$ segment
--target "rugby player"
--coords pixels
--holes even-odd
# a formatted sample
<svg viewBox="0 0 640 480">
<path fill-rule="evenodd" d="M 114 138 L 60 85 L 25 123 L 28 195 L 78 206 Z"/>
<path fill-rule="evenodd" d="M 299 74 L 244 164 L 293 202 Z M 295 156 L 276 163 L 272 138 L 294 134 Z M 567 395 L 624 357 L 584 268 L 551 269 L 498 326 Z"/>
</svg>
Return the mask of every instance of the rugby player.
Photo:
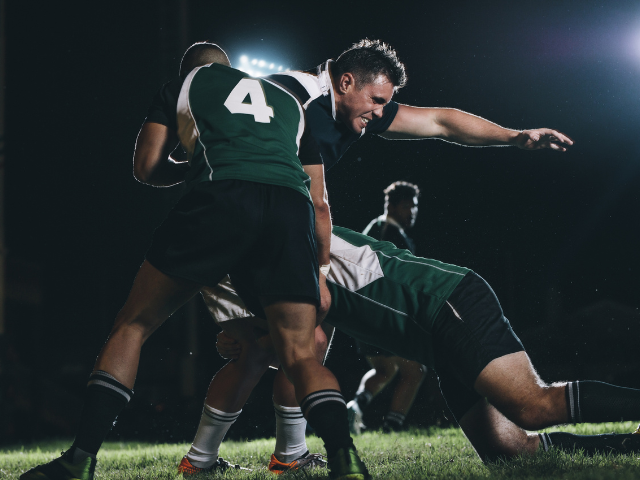
<svg viewBox="0 0 640 480">
<path fill-rule="evenodd" d="M 335 61 L 328 60 L 313 70 L 286 72 L 266 77 L 286 87 L 300 99 L 306 111 L 309 128 L 320 149 L 326 170 L 331 168 L 354 142 L 366 134 L 377 134 L 389 139 L 416 139 L 437 138 L 462 145 L 477 146 L 516 146 L 524 150 L 551 149 L 563 152 L 573 141 L 558 131 L 546 128 L 527 130 L 507 129 L 474 115 L 450 108 L 421 108 L 392 102 L 392 95 L 406 84 L 405 68 L 393 48 L 381 41 L 364 39 L 343 52 Z M 269 365 L 270 359 L 253 336 L 252 317 L 238 298 L 231 284 L 227 282 L 203 289 L 204 300 L 215 310 L 214 320 L 232 337 L 240 341 L 243 353 L 241 369 L 230 363 L 217 373 L 210 385 L 201 422 L 191 448 L 177 469 L 186 473 L 200 472 L 216 462 L 218 451 L 207 446 L 226 433 L 254 386 Z M 270 470 L 281 471 L 316 462 L 308 454 L 304 437 L 305 426 L 302 413 L 295 403 L 288 405 L 274 390 L 274 405 L 277 423 L 297 433 L 285 435 L 296 439 L 297 449 L 277 450 L 271 459 Z M 282 429 L 276 428 L 277 445 L 288 444 L 280 438 Z M 323 333 L 317 328 L 318 343 L 327 344 Z M 227 399 L 221 394 L 222 390 L 236 392 Z M 275 385 L 287 383 L 278 376 Z M 226 368 L 233 369 L 234 375 L 226 375 Z M 226 390 L 227 382 L 231 382 L 235 388 Z M 215 416 L 206 414 L 212 408 Z"/>
<path fill-rule="evenodd" d="M 230 67 L 227 56 L 216 44 L 198 43 L 188 49 L 181 62 L 180 77 L 166 84 L 155 98 L 138 137 L 134 157 L 134 174 L 141 182 L 169 186 L 185 176 L 185 169 L 168 158 L 178 140 L 188 154 L 187 191 L 154 234 L 147 256 L 136 277 L 129 296 L 97 360 L 89 381 L 77 435 L 73 444 L 61 457 L 23 473 L 21 480 L 93 480 L 98 450 L 120 412 L 131 398 L 142 344 L 170 315 L 206 285 L 215 286 L 228 274 L 257 290 L 278 359 L 295 388 L 295 397 L 305 408 L 305 416 L 325 442 L 332 478 L 366 479 L 370 478 L 354 447 L 348 430 L 346 405 L 335 377 L 316 358 L 314 335 L 320 295 L 328 302 L 325 273 L 319 273 L 319 264 L 329 264 L 330 219 L 327 210 L 315 217 L 314 203 L 325 204 L 323 168 L 318 148 L 305 127 L 304 109 L 293 95 L 271 81 L 260 81 Z M 306 183 L 311 179 L 314 192 L 313 203 Z M 222 470 L 229 466 L 219 459 L 218 465 Z"/>
<path fill-rule="evenodd" d="M 482 460 L 490 461 L 557 448 L 569 452 L 581 449 L 586 453 L 640 453 L 640 435 L 631 433 L 584 436 L 558 432 L 537 434 L 528 432 L 559 424 L 637 420 L 639 416 L 640 390 L 620 387 L 596 381 L 559 382 L 549 385 L 540 379 L 522 345 L 504 315 L 498 300 L 490 286 L 479 276 L 469 269 L 415 256 L 392 245 L 334 225 L 331 246 L 331 268 L 327 281 L 333 303 L 325 321 L 354 338 L 435 369 L 448 407 Z M 238 344 L 222 334 L 218 349 L 222 355 L 235 358 L 239 352 Z M 252 311 L 261 314 L 259 305 L 239 281 L 236 285 Z"/>
<path fill-rule="evenodd" d="M 384 416 L 382 427 L 384 432 L 398 431 L 403 429 L 405 420 L 426 374 L 427 369 L 420 363 L 402 358 L 382 349 L 376 348 L 356 340 L 358 353 L 364 356 L 372 369 L 365 373 L 354 398 L 347 405 L 351 433 L 358 435 L 366 428 L 363 422 L 363 411 L 369 404 L 395 377 L 399 377 L 395 386 L 389 410 Z M 406 232 L 414 226 L 418 211 L 418 199 L 420 191 L 417 185 L 402 181 L 397 181 L 385 188 L 384 213 L 374 219 L 368 225 L 362 233 L 378 240 L 391 242 L 399 248 L 408 250 L 415 255 L 415 241 Z"/>
</svg>

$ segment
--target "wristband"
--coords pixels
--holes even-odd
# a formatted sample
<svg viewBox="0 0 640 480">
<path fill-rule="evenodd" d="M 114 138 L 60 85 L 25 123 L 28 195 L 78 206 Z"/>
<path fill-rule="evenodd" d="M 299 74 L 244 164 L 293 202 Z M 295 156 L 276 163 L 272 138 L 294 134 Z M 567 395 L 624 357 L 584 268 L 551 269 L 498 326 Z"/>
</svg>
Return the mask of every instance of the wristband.
<svg viewBox="0 0 640 480">
<path fill-rule="evenodd" d="M 319 267 L 320 273 L 321 273 L 326 277 L 328 276 L 331 266 L 330 264 L 325 264 L 327 265 L 322 265 Z"/>
</svg>

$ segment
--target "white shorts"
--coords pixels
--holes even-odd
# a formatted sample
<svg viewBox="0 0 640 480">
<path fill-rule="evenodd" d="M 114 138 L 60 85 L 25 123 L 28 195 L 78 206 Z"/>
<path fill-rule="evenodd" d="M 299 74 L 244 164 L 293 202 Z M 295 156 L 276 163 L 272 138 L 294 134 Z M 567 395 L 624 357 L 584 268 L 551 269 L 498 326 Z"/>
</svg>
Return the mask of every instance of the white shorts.
<svg viewBox="0 0 640 480">
<path fill-rule="evenodd" d="M 231 283 L 228 274 L 216 287 L 204 287 L 201 291 L 204 300 L 209 312 L 217 323 L 221 323 L 226 321 L 245 318 L 254 316 L 246 307 L 243 301 L 237 294 Z"/>
</svg>

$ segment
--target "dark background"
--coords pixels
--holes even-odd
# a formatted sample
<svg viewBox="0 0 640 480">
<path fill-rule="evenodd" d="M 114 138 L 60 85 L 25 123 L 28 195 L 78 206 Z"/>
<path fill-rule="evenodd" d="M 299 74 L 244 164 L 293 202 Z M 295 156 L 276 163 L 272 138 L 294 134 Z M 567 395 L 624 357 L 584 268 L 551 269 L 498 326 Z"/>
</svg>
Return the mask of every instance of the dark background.
<svg viewBox="0 0 640 480">
<path fill-rule="evenodd" d="M 399 142 L 369 136 L 356 143 L 327 177 L 335 224 L 359 230 L 382 211 L 382 188 L 399 179 L 417 182 L 423 191 L 415 236 L 420 255 L 470 267 L 492 284 L 507 314 L 545 380 L 596 378 L 638 388 L 640 229 L 638 224 L 640 163 L 640 6 L 637 1 L 603 1 L 477 2 L 227 2 L 164 0 L 114 3 L 10 1 L 6 1 L 6 112 L 5 220 L 7 251 L 7 301 L 1 365 L 0 442 L 16 444 L 46 437 L 72 435 L 86 379 L 116 314 L 124 302 L 154 230 L 180 195 L 180 188 L 156 189 L 135 182 L 131 162 L 135 139 L 155 90 L 177 73 L 182 52 L 192 42 L 207 39 L 220 43 L 236 66 L 242 54 L 277 62 L 294 69 L 310 69 L 363 37 L 380 38 L 392 44 L 407 67 L 410 83 L 395 97 L 400 103 L 460 108 L 512 128 L 551 127 L 564 132 L 576 140 L 569 152 L 526 152 L 511 148 L 463 148 L 436 140 Z M 215 353 L 215 328 L 199 298 L 167 321 L 145 346 L 134 397 L 110 437 L 190 441 L 194 433 L 208 381 L 223 362 Z M 271 435 L 274 424 L 268 380 L 263 381 L 229 436 Z M 367 367 L 345 336 L 338 336 L 329 363 L 350 398 Z M 417 426 L 445 421 L 432 379 L 423 390 L 409 420 Z M 375 428 L 386 407 L 383 397 L 367 420 Z"/>
</svg>

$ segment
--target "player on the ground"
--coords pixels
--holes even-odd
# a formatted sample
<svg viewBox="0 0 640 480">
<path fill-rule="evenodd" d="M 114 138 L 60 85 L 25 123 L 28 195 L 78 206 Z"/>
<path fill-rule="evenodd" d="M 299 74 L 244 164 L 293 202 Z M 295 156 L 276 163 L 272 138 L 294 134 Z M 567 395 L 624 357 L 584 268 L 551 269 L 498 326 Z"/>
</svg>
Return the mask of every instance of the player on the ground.
<svg viewBox="0 0 640 480">
<path fill-rule="evenodd" d="M 397 376 L 399 377 L 395 386 L 389 410 L 384 416 L 382 428 L 386 432 L 403 430 L 405 420 L 426 374 L 427 369 L 420 363 L 402 358 L 386 350 L 377 348 L 356 340 L 358 353 L 364 356 L 372 369 L 365 373 L 354 398 L 347 405 L 351 434 L 359 434 L 366 428 L 363 422 L 363 411 L 380 392 Z M 392 242 L 398 249 L 406 249 L 415 255 L 415 242 L 406 232 L 415 225 L 418 209 L 418 199 L 420 191 L 417 185 L 402 181 L 397 181 L 385 188 L 384 213 L 374 219 L 368 225 L 362 233 L 378 240 Z"/>
<path fill-rule="evenodd" d="M 184 176 L 184 168 L 167 158 L 178 140 L 188 154 L 190 168 L 186 173 L 187 191 L 154 234 L 151 247 L 107 341 L 99 355 L 89 381 L 77 435 L 70 449 L 57 459 L 22 474 L 21 480 L 93 480 L 97 452 L 117 417 L 132 395 L 142 344 L 165 319 L 206 285 L 215 286 L 229 273 L 258 292 L 278 358 L 295 388 L 297 398 L 308 420 L 325 442 L 332 478 L 366 479 L 370 477 L 356 452 L 348 430 L 346 405 L 334 375 L 316 359 L 314 336 L 318 304 L 328 300 L 325 276 L 317 270 L 329 260 L 330 223 L 329 214 L 314 216 L 314 208 L 306 181 L 313 180 L 314 203 L 324 204 L 323 165 L 316 145 L 306 129 L 303 109 L 294 96 L 273 82 L 256 80 L 229 66 L 227 56 L 216 44 L 202 43 L 190 46 L 182 60 L 180 77 L 165 85 L 156 97 L 138 137 L 134 157 L 134 173 L 139 180 L 156 185 L 170 185 Z"/>
<path fill-rule="evenodd" d="M 328 60 L 312 71 L 304 72 L 288 72 L 267 77 L 290 89 L 301 101 L 306 111 L 309 128 L 321 151 L 326 169 L 331 168 L 354 142 L 366 133 L 377 134 L 390 139 L 409 139 L 436 138 L 469 146 L 512 145 L 526 150 L 549 149 L 565 151 L 567 145 L 573 145 L 572 140 L 558 131 L 546 128 L 527 130 L 507 129 L 474 115 L 450 108 L 422 108 L 399 104 L 391 100 L 394 93 L 406 84 L 406 75 L 404 66 L 393 49 L 381 41 L 365 39 L 353 45 L 335 60 Z M 190 472 L 198 472 L 216 462 L 217 452 L 206 447 L 211 439 L 223 436 L 235 419 L 234 413 L 243 405 L 254 386 L 244 382 L 250 376 L 257 382 L 269 364 L 269 358 L 254 339 L 250 316 L 228 282 L 215 287 L 202 289 L 205 300 L 217 313 L 214 317 L 223 330 L 241 342 L 243 353 L 242 374 L 237 365 L 229 364 L 216 374 L 209 388 L 204 412 L 193 445 L 178 469 L 188 466 Z M 287 444 L 281 437 L 296 438 L 298 449 L 284 451 L 276 449 L 269 469 L 280 471 L 296 467 L 308 459 L 304 439 L 304 421 L 298 405 L 284 403 L 286 397 L 274 392 L 274 406 L 278 426 L 294 429 L 296 433 L 283 433 L 281 428 L 276 429 L 277 446 Z M 236 385 L 237 393 L 230 399 L 222 397 L 220 385 L 226 368 L 235 368 L 235 377 L 244 381 Z M 218 411 L 216 420 L 205 414 L 208 407 Z M 284 423 L 283 417 L 290 419 L 298 423 Z M 277 376 L 276 385 L 286 383 Z M 323 334 L 318 330 L 317 334 L 320 340 Z"/>
<path fill-rule="evenodd" d="M 407 251 L 334 225 L 331 246 L 331 269 L 327 281 L 332 297 L 332 305 L 325 321 L 353 337 L 436 369 L 446 403 L 483 462 L 544 451 L 553 447 L 569 452 L 582 449 L 587 453 L 640 453 L 640 434 L 612 434 L 584 436 L 560 432 L 535 434 L 526 432 L 564 423 L 603 422 L 637 420 L 640 416 L 640 390 L 620 387 L 597 381 L 558 382 L 551 385 L 543 383 L 533 367 L 520 341 L 511 328 L 492 289 L 483 279 L 469 269 L 414 256 Z M 238 353 L 238 344 L 220 334 L 219 350 L 223 356 L 235 357 Z M 260 315 L 260 307 L 239 281 L 238 289 L 256 314 Z"/>
</svg>

